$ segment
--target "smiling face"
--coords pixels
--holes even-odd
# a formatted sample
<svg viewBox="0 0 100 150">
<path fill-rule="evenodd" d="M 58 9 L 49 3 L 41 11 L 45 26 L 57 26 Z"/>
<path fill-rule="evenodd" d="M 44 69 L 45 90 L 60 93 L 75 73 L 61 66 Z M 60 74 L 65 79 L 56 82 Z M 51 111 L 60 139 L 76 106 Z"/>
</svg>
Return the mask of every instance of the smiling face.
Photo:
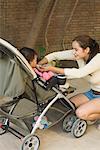
<svg viewBox="0 0 100 150">
<path fill-rule="evenodd" d="M 74 50 L 74 55 L 76 59 L 77 60 L 83 58 L 81 59 L 87 60 L 89 56 L 89 52 L 90 50 L 88 46 L 86 49 L 83 49 L 77 41 L 73 41 L 72 44 L 72 46 L 75 51 Z"/>
</svg>

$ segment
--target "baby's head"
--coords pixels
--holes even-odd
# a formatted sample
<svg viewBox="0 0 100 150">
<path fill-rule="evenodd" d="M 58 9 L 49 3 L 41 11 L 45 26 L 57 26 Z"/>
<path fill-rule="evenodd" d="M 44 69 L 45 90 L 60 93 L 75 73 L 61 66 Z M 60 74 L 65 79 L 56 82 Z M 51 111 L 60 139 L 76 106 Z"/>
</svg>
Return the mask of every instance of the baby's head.
<svg viewBox="0 0 100 150">
<path fill-rule="evenodd" d="M 24 47 L 20 49 L 20 53 L 24 56 L 31 66 L 32 68 L 36 67 L 37 63 L 37 54 L 34 49 L 28 48 L 29 47 Z"/>
</svg>

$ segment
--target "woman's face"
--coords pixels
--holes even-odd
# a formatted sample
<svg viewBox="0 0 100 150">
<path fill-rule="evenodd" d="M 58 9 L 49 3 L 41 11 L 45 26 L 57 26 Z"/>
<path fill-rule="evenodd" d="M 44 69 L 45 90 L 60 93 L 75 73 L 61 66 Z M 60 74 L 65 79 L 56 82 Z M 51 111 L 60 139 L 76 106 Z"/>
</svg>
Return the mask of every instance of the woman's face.
<svg viewBox="0 0 100 150">
<path fill-rule="evenodd" d="M 34 58 L 30 63 L 31 67 L 34 68 L 36 67 L 37 63 L 37 58 L 36 54 Z"/>
<path fill-rule="evenodd" d="M 85 49 L 84 49 L 81 47 L 80 46 L 78 42 L 77 41 L 73 41 L 72 44 L 72 46 L 75 51 L 74 50 L 74 55 L 76 59 L 77 60 L 83 58 L 84 59 L 88 59 L 89 55 L 89 48 L 88 47 Z"/>
</svg>

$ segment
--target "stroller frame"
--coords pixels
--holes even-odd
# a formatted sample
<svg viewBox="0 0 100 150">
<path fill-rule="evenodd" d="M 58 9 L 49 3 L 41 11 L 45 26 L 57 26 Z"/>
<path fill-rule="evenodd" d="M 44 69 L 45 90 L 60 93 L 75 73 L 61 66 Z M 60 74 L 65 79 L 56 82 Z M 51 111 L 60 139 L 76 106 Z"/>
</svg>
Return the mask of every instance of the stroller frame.
<svg viewBox="0 0 100 150">
<path fill-rule="evenodd" d="M 38 150 L 40 143 L 40 141 L 38 137 L 34 135 L 36 130 L 38 129 L 41 123 L 41 121 L 43 117 L 49 109 L 56 101 L 60 99 L 64 99 L 70 106 L 71 109 L 64 115 L 64 117 L 70 113 L 70 112 L 74 112 L 75 111 L 75 107 L 73 103 L 71 102 L 70 101 L 63 93 L 59 88 L 60 87 L 56 88 L 56 86 L 52 86 L 54 87 L 51 87 L 51 91 L 52 90 L 57 94 L 56 97 L 51 100 L 41 113 L 36 122 L 35 123 L 34 127 L 32 128 L 31 133 L 30 133 L 26 136 L 24 138 L 22 144 L 20 148 L 20 150 L 28 150 L 26 149 L 30 150 L 34 148 L 34 150 Z M 15 55 L 19 62 L 23 65 L 25 70 L 30 77 L 31 77 L 33 82 L 35 81 L 33 80 L 37 78 L 37 76 L 27 61 L 21 53 L 14 47 L 6 41 L 2 39 L 0 39 L 0 45 L 3 45 L 5 47 Z M 87 127 L 86 121 L 79 119 L 75 116 L 75 113 L 72 117 L 74 116 L 75 120 L 73 121 L 77 122 L 74 126 L 72 131 L 74 136 L 76 137 L 78 137 L 82 136 L 85 132 Z M 0 113 L 3 114 L 3 117 L 7 117 L 6 118 L 5 124 L 7 124 L 8 120 L 7 118 L 11 118 L 9 119 L 13 118 L 12 115 L 13 111 L 17 104 L 20 99 L 20 97 L 18 97 L 14 100 L 10 102 L 12 103 L 13 102 L 14 104 L 9 112 L 10 113 L 5 112 L 4 110 L 0 109 Z M 79 126 L 80 124 L 80 122 L 82 126 L 83 125 L 81 128 L 83 132 L 77 134 L 79 135 L 77 136 L 76 129 L 77 124 Z M 37 79 L 38 84 L 44 88 L 46 88 L 44 83 L 39 79 L 38 81 Z M 38 102 L 36 98 L 36 102 L 38 106 Z M 66 124 L 68 124 L 69 119 L 68 121 L 67 119 Z M 19 117 L 13 116 L 17 119 Z M 67 131 L 66 127 L 63 129 Z M 1 127 L 2 129 L 2 126 Z"/>
</svg>

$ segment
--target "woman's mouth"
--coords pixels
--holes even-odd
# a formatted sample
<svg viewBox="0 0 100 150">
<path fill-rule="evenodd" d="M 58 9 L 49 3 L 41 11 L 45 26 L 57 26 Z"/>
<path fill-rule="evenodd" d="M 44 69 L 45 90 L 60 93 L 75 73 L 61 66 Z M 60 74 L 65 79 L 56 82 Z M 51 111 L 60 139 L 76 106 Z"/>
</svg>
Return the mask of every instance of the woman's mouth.
<svg viewBox="0 0 100 150">
<path fill-rule="evenodd" d="M 78 56 L 75 52 L 74 55 L 76 58 Z"/>
</svg>

